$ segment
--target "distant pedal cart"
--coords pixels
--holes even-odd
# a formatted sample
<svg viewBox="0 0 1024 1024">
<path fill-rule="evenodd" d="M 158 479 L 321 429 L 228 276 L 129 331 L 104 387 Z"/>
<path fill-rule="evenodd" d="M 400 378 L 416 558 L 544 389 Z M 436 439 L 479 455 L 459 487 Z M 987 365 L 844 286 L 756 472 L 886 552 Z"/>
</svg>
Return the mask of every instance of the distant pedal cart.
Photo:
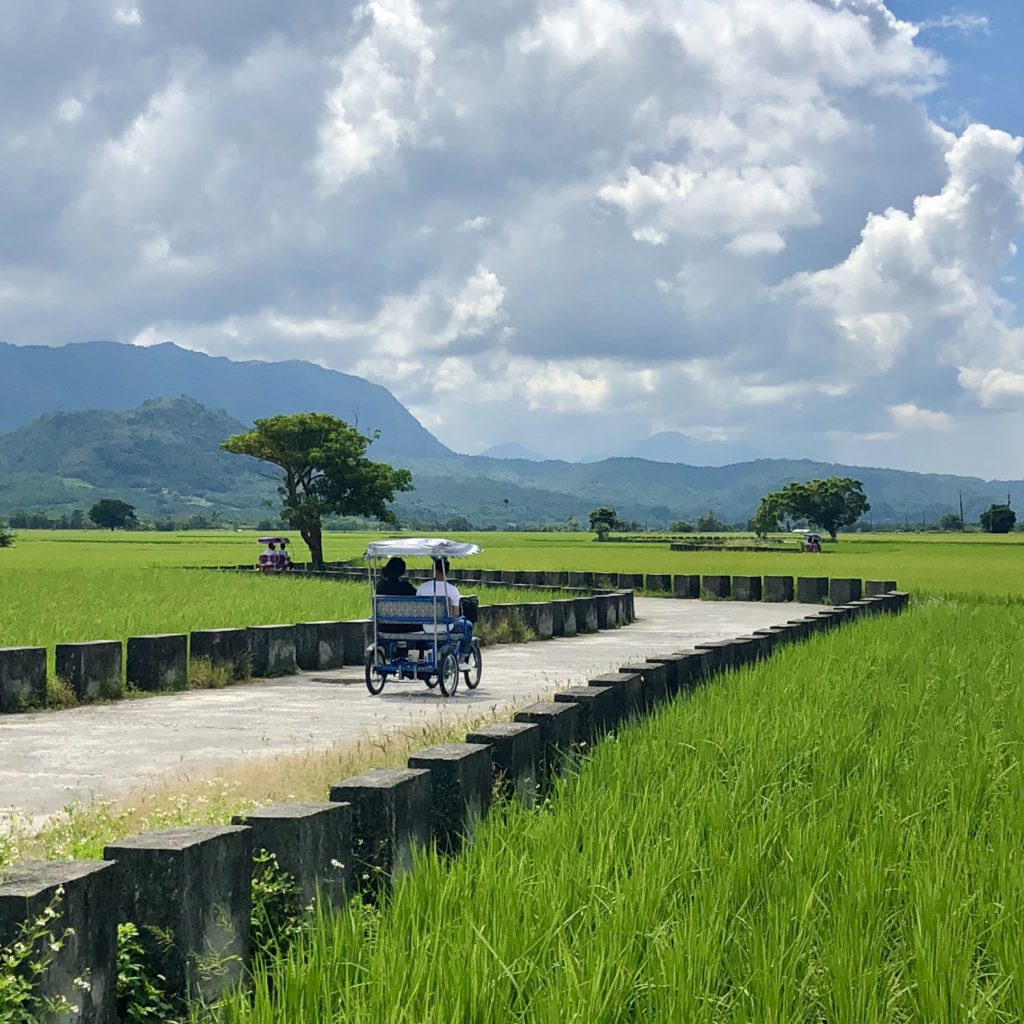
<svg viewBox="0 0 1024 1024">
<path fill-rule="evenodd" d="M 260 537 L 257 542 L 266 545 L 258 560 L 258 566 L 261 572 L 269 573 L 285 571 L 291 567 L 291 561 L 287 548 L 290 539 L 286 537 Z"/>
<path fill-rule="evenodd" d="M 438 686 L 445 697 L 455 696 L 461 673 L 468 688 L 473 690 L 479 685 L 482 673 L 482 657 L 478 640 L 474 637 L 466 653 L 460 653 L 461 636 L 450 631 L 460 618 L 451 615 L 447 595 L 425 596 L 392 596 L 376 594 L 380 561 L 395 557 L 437 559 L 449 559 L 471 556 L 481 552 L 480 546 L 436 538 L 418 538 L 371 542 L 365 554 L 371 590 L 373 641 L 366 649 L 365 680 L 369 693 L 380 694 L 389 679 L 422 681 L 430 690 Z M 474 597 L 462 595 L 463 617 L 475 623 L 477 605 Z"/>
</svg>

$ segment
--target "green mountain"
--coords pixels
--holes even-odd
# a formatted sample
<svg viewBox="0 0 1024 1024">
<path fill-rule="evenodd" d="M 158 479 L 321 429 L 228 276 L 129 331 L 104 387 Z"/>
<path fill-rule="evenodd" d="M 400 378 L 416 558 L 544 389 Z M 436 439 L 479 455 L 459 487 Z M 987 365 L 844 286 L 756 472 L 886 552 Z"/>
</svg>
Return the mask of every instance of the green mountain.
<svg viewBox="0 0 1024 1024">
<path fill-rule="evenodd" d="M 573 515 L 582 522 L 596 505 L 613 505 L 622 517 L 658 526 L 679 518 L 694 518 L 710 508 L 725 522 L 746 523 L 762 495 L 788 482 L 830 475 L 852 476 L 861 480 L 872 505 L 873 523 L 935 522 L 942 514 L 956 510 L 962 492 L 967 519 L 975 520 L 983 509 L 1010 496 L 1017 506 L 1024 500 L 1024 481 L 997 481 L 791 460 L 760 460 L 721 467 L 695 467 L 626 457 L 585 464 L 448 455 L 437 459 L 394 457 L 390 461 L 412 469 L 416 491 L 400 496 L 394 507 L 402 520 L 424 526 L 442 526 L 457 514 L 482 527 L 564 522 Z M 252 460 L 219 451 L 218 444 L 245 425 L 224 411 L 210 409 L 189 397 L 150 399 L 134 410 L 51 413 L 0 437 L 0 517 L 16 511 L 64 513 L 86 508 L 101 497 L 116 496 L 134 505 L 146 516 L 181 516 L 216 511 L 229 520 L 255 522 L 277 507 L 275 471 Z"/>
<path fill-rule="evenodd" d="M 253 460 L 217 450 L 227 436 L 244 431 L 246 427 L 222 411 L 209 409 L 185 397 L 153 399 L 126 413 L 108 410 L 50 413 L 12 432 L 0 436 L 0 509 L 9 514 L 13 510 L 65 512 L 86 507 L 103 497 L 118 496 L 149 515 L 180 515 L 206 510 L 237 514 L 260 509 L 264 499 L 273 498 L 275 485 L 268 469 Z"/>
<path fill-rule="evenodd" d="M 358 424 L 364 431 L 381 430 L 381 437 L 372 448 L 376 456 L 443 457 L 451 454 L 387 389 L 363 379 L 298 360 L 280 362 L 236 361 L 187 350 L 169 343 L 146 347 L 98 341 L 58 346 L 22 346 L 0 343 L 0 378 L 4 383 L 4 397 L 0 405 L 0 431 L 8 431 L 27 424 L 45 413 L 97 409 L 130 410 L 148 399 L 185 393 L 204 405 L 222 409 L 242 423 L 282 413 L 321 411 Z"/>
</svg>

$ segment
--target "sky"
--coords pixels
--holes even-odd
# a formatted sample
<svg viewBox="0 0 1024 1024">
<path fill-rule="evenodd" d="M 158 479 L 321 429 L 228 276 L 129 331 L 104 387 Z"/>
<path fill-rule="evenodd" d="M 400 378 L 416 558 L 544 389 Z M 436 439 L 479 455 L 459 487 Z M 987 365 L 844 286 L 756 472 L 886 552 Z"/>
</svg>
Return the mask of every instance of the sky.
<svg viewBox="0 0 1024 1024">
<path fill-rule="evenodd" d="M 801 457 L 989 477 L 1024 477 L 1024 257 L 1016 255 L 1024 224 L 1024 106 L 1016 66 L 1024 35 L 1018 0 L 979 0 L 975 7 L 930 0 L 716 0 L 379 0 L 362 3 L 261 0 L 0 0 L 0 341 L 55 345 L 102 338 L 144 345 L 166 341 L 234 359 L 307 359 L 387 385 L 445 444 L 468 453 L 510 440 L 559 458 L 614 451 L 658 431 L 677 430 L 704 441 L 739 443 L 770 457 Z"/>
</svg>

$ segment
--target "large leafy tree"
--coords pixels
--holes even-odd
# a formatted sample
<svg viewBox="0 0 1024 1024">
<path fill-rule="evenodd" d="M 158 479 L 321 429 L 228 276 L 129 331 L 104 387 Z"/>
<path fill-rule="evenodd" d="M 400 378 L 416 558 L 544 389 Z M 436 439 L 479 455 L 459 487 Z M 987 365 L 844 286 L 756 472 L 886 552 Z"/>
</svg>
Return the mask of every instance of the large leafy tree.
<svg viewBox="0 0 1024 1024">
<path fill-rule="evenodd" d="M 221 447 L 232 453 L 246 455 L 274 465 L 283 471 L 283 479 L 278 491 L 282 498 L 282 518 L 298 530 L 309 549 L 314 568 L 323 569 L 322 520 L 327 515 L 365 516 L 387 522 L 396 522 L 389 505 L 396 493 L 413 489 L 410 471 L 369 460 L 366 455 L 367 448 L 378 435 L 366 435 L 342 420 L 323 413 L 305 413 L 256 420 L 252 431 L 230 437 Z"/>
<path fill-rule="evenodd" d="M 824 479 L 792 483 L 764 497 L 754 520 L 767 527 L 773 520 L 776 524 L 781 515 L 789 515 L 795 519 L 804 520 L 825 531 L 835 540 L 840 529 L 854 524 L 870 507 L 860 481 L 849 478 L 828 477 Z"/>
<path fill-rule="evenodd" d="M 89 509 L 88 517 L 98 526 L 112 530 L 119 528 L 127 529 L 137 525 L 134 507 L 118 499 L 111 499 L 107 498 L 98 502 Z"/>
<path fill-rule="evenodd" d="M 981 513 L 980 520 L 982 527 L 986 532 L 1002 534 L 1010 533 L 1016 523 L 1016 513 L 1006 504 L 994 504 Z"/>
<path fill-rule="evenodd" d="M 620 524 L 616 511 L 610 507 L 603 506 L 594 509 L 589 515 L 590 530 L 595 533 L 599 541 L 604 541 L 612 530 L 619 528 Z"/>
</svg>

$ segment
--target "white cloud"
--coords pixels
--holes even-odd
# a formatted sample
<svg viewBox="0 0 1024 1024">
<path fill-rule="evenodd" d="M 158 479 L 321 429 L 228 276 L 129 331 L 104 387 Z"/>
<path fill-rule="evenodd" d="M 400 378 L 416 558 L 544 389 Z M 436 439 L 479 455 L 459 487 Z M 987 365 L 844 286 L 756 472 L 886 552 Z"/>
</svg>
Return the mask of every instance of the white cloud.
<svg viewBox="0 0 1024 1024">
<path fill-rule="evenodd" d="M 120 25 L 132 27 L 136 27 L 142 25 L 142 16 L 138 7 L 133 5 L 124 5 L 116 8 L 114 12 L 114 20 Z"/>
<path fill-rule="evenodd" d="M 958 380 L 962 387 L 975 394 L 981 405 L 987 408 L 1009 407 L 1014 408 L 1024 407 L 1024 373 L 998 368 L 985 370 L 962 367 L 959 372 Z"/>
<path fill-rule="evenodd" d="M 912 403 L 903 403 L 896 405 L 890 406 L 888 410 L 893 422 L 900 427 L 916 430 L 945 431 L 953 429 L 955 424 L 953 418 L 949 414 L 918 407 Z"/>
<path fill-rule="evenodd" d="M 960 12 L 951 14 L 945 14 L 937 18 L 926 19 L 918 24 L 921 29 L 930 29 L 953 30 L 965 35 L 977 33 L 990 34 L 990 23 L 986 14 L 966 12 Z"/>
<path fill-rule="evenodd" d="M 1022 225 L 1021 141 L 979 124 L 953 135 L 930 120 L 922 98 L 942 79 L 944 63 L 922 45 L 922 27 L 895 17 L 881 0 L 539 0 L 486 5 L 473 0 L 368 0 L 357 5 L 253 5 L 242 20 L 209 3 L 137 4 L 84 0 L 48 22 L 14 12 L 4 31 L 26 54 L 14 71 L 24 90 L 0 97 L 6 202 L 0 209 L 0 337 L 22 343 L 106 336 L 147 343 L 167 340 L 239 358 L 309 358 L 383 382 L 454 444 L 470 432 L 480 444 L 510 439 L 577 456 L 662 430 L 704 429 L 708 436 L 755 438 L 764 451 L 826 455 L 880 442 L 879 422 L 905 428 L 890 443 L 938 460 L 959 438 L 965 416 L 997 417 L 1022 407 L 1024 344 L 1018 313 L 1001 296 Z M 956 408 L 957 422 L 938 454 L 928 435 L 892 418 L 911 395 L 918 413 Z"/>
<path fill-rule="evenodd" d="M 366 174 L 401 147 L 416 140 L 422 119 L 432 98 L 435 31 L 424 23 L 417 0 L 374 0 L 358 8 L 356 17 L 371 24 L 364 37 L 337 65 L 339 83 L 326 97 L 327 113 L 320 127 L 320 151 L 315 161 L 323 187 L 332 192 L 351 179 Z"/>
</svg>

